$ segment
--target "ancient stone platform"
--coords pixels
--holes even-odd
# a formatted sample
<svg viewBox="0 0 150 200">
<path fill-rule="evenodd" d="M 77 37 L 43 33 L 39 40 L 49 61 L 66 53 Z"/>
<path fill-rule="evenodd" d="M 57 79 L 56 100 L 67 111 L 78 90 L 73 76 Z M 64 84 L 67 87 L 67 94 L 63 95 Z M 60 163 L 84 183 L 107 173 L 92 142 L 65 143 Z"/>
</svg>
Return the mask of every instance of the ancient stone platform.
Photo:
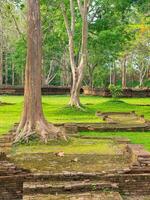
<svg viewBox="0 0 150 200">
<path fill-rule="evenodd" d="M 7 160 L 5 155 L 1 153 L 0 168 L 0 191 L 1 193 L 0 200 L 4 199 L 21 200 L 24 195 L 24 200 L 35 200 L 38 196 L 38 200 L 47 200 L 52 199 L 61 200 L 65 199 L 72 200 L 76 199 L 83 200 L 95 200 L 99 199 L 110 200 L 121 200 L 121 196 L 119 194 L 127 196 L 134 195 L 132 196 L 146 195 L 150 195 L 150 153 L 145 150 L 141 145 L 130 144 L 130 141 L 120 139 L 116 142 L 126 144 L 126 151 L 123 153 L 129 157 L 130 164 L 124 168 L 98 172 L 68 171 L 56 173 L 54 172 L 49 173 L 45 172 L 38 173 L 34 172 L 27 175 L 27 171 L 22 170 L 21 168 L 17 168 L 14 164 Z M 139 129 L 142 131 L 149 130 L 149 122 L 145 121 L 144 116 L 137 116 L 134 112 L 123 114 L 125 113 L 102 113 L 97 113 L 98 117 L 104 117 L 105 122 L 101 123 L 86 124 L 82 123 L 74 124 L 59 124 L 60 126 L 64 125 L 69 134 L 84 130 L 110 130 L 112 127 L 114 131 L 120 130 L 129 130 L 131 131 Z M 1 148 L 5 149 L 7 147 L 11 146 L 12 139 L 11 134 L 0 140 Z M 133 120 L 132 127 L 130 127 L 130 123 L 126 123 L 126 116 Z M 104 197 L 104 191 L 108 191 L 113 196 L 105 195 Z M 120 122 L 120 115 L 123 115 L 124 119 Z M 116 125 L 118 126 L 116 130 Z"/>
<path fill-rule="evenodd" d="M 98 172 L 89 173 L 81 172 L 71 172 L 57 173 L 41 174 L 43 173 L 33 174 L 27 178 L 24 187 L 24 194 L 26 198 L 31 195 L 34 199 L 35 194 L 44 195 L 53 195 L 58 194 L 58 197 L 65 194 L 65 198 L 68 195 L 74 194 L 74 196 L 80 192 L 85 193 L 90 192 L 88 191 L 95 192 L 100 192 L 107 191 L 118 192 L 123 195 L 135 195 L 133 196 L 142 195 L 150 195 L 150 153 L 144 150 L 144 148 L 140 145 L 127 144 L 127 150 L 124 154 L 128 154 L 130 161 L 129 167 L 119 170 L 114 170 Z M 90 199 L 89 197 L 84 199 Z"/>
</svg>

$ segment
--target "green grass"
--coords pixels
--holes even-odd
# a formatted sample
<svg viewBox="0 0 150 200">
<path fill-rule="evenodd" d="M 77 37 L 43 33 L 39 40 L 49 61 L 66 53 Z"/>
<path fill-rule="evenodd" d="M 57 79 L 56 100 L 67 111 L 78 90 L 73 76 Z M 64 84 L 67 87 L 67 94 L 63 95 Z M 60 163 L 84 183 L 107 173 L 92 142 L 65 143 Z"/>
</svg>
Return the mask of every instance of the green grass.
<svg viewBox="0 0 150 200">
<path fill-rule="evenodd" d="M 80 132 L 80 135 L 84 136 L 88 136 L 105 137 L 121 137 L 130 139 L 133 144 L 140 144 L 144 145 L 145 148 L 150 151 L 150 132 Z"/>
<path fill-rule="evenodd" d="M 56 96 L 43 96 L 43 107 L 45 116 L 49 122 L 57 123 L 68 122 L 100 122 L 100 120 L 95 114 L 96 111 L 124 111 L 126 112 L 134 110 L 139 114 L 144 114 L 146 119 L 150 120 L 150 106 L 140 106 L 150 104 L 150 98 L 123 98 L 119 101 L 114 102 L 111 98 L 106 98 L 90 96 L 82 96 L 81 99 L 82 105 L 83 103 L 85 107 L 85 111 L 78 110 L 74 108 L 70 108 L 66 105 L 69 101 L 69 96 L 58 95 Z M 14 105 L 8 105 L 0 106 L 0 135 L 5 134 L 11 128 L 14 123 L 19 121 L 23 107 L 23 96 L 1 96 L 0 101 L 8 103 L 14 103 Z M 131 139 L 133 143 L 143 143 L 146 148 L 150 150 L 150 138 L 149 133 L 140 133 L 142 134 L 135 133 L 114 133 L 119 136 L 127 137 Z M 106 134 L 108 133 L 104 133 L 104 135 Z"/>
<path fill-rule="evenodd" d="M 150 119 L 150 107 L 148 106 L 138 106 L 133 104 L 150 104 L 150 99 L 148 98 L 144 98 L 122 99 L 123 102 L 118 101 L 118 102 L 111 101 L 111 99 L 107 98 L 96 97 L 88 96 L 83 96 L 81 97 L 81 101 L 85 106 L 85 112 L 72 108 L 67 107 L 67 103 L 69 102 L 69 96 L 44 96 L 43 99 L 43 107 L 45 115 L 48 121 L 55 123 L 70 122 L 100 122 L 99 118 L 95 116 L 95 112 L 98 110 L 105 111 L 126 111 L 126 112 L 134 110 L 139 114 L 144 114 L 146 119 Z M 23 97 L 21 96 L 1 96 L 0 101 L 8 103 L 14 103 L 14 105 L 10 105 L 0 106 L 0 134 L 2 134 L 8 131 L 14 123 L 19 121 L 23 107 Z"/>
</svg>

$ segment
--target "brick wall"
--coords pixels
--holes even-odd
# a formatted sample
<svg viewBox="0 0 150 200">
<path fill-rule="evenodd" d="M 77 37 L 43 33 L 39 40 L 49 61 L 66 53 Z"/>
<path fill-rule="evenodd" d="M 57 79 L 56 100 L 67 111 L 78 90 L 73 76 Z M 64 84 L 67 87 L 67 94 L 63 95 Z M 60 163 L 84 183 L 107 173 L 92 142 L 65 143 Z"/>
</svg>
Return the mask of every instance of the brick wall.
<svg viewBox="0 0 150 200">
<path fill-rule="evenodd" d="M 28 172 L 24 170 L 16 167 L 14 164 L 9 161 L 4 153 L 0 153 L 0 200 L 19 200 L 23 199 L 23 185 L 24 179 L 27 173 Z"/>
</svg>

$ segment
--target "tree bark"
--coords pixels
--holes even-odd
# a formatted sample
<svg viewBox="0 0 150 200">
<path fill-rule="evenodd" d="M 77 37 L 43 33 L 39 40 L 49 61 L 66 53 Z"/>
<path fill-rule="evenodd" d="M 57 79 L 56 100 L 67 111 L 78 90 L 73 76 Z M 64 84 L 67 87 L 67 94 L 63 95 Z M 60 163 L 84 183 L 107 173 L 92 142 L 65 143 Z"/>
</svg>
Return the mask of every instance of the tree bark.
<svg viewBox="0 0 150 200">
<path fill-rule="evenodd" d="M 0 56 L 0 87 L 3 83 L 3 53 L 1 49 Z"/>
<path fill-rule="evenodd" d="M 1 23 L 0 26 L 0 87 L 3 83 L 3 27 Z"/>
<path fill-rule="evenodd" d="M 87 48 L 88 28 L 88 22 L 87 18 L 89 5 L 90 0 L 84 0 L 84 3 L 82 4 L 81 0 L 78 0 L 78 5 L 82 20 L 82 39 L 80 56 L 78 61 L 76 65 L 75 59 L 74 42 L 75 18 L 75 14 L 74 1 L 72 0 L 70 0 L 71 21 L 71 26 L 69 26 L 69 21 L 67 17 L 65 7 L 63 3 L 61 6 L 67 31 L 69 40 L 69 50 L 70 60 L 72 75 L 72 82 L 71 95 L 69 104 L 70 106 L 74 106 L 79 108 L 81 107 L 80 98 L 80 91 L 82 83 L 84 69 L 87 63 Z"/>
<path fill-rule="evenodd" d="M 24 103 L 24 108 L 22 118 L 16 132 L 14 143 L 24 140 L 22 141 L 28 142 L 30 138 L 34 136 L 39 138 L 46 143 L 50 139 L 55 139 L 61 137 L 66 139 L 65 134 L 63 128 L 58 128 L 53 125 L 48 123 L 44 117 L 42 106 L 41 94 L 42 76 L 41 78 L 42 72 L 42 66 L 41 43 L 41 32 L 40 17 L 39 0 L 28 0 L 28 26 L 27 57 L 25 75 L 25 80 Z"/>
</svg>

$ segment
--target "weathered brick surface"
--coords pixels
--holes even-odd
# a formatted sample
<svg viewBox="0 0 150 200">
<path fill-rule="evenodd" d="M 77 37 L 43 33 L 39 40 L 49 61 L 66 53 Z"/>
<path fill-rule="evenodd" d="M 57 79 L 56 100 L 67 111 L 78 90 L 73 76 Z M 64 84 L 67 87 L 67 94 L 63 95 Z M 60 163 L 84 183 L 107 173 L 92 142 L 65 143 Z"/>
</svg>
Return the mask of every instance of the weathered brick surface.
<svg viewBox="0 0 150 200">
<path fill-rule="evenodd" d="M 46 87 L 42 87 L 42 94 L 44 95 L 55 94 L 53 95 L 69 94 L 70 92 L 70 87 L 54 86 L 44 86 Z M 21 86 L 14 86 L 16 87 L 10 86 L 2 86 L 4 87 L 0 87 L 0 94 L 18 95 L 23 95 L 24 91 L 24 88 Z"/>
<path fill-rule="evenodd" d="M 123 95 L 121 96 L 126 97 L 150 97 L 150 88 L 144 89 L 134 89 L 128 88 L 123 90 Z M 86 95 L 102 96 L 105 97 L 111 97 L 111 95 L 109 89 L 105 89 L 97 88 L 92 89 L 88 87 L 83 87 L 83 93 Z"/>
<path fill-rule="evenodd" d="M 114 123 L 65 123 L 64 126 L 68 134 L 76 134 L 77 132 L 84 131 L 92 131 L 107 132 L 114 131 L 112 132 L 119 131 L 130 131 L 128 132 L 135 131 L 149 131 L 150 129 L 150 124 L 147 123 L 132 125 L 133 124 L 129 125 L 131 126 L 122 124 L 122 125 Z"/>
<path fill-rule="evenodd" d="M 25 171 L 16 167 L 14 164 L 9 161 L 4 153 L 0 153 L 0 200 L 21 200 L 23 197 L 23 186 L 24 178 L 27 172 L 28 171 Z"/>
</svg>

